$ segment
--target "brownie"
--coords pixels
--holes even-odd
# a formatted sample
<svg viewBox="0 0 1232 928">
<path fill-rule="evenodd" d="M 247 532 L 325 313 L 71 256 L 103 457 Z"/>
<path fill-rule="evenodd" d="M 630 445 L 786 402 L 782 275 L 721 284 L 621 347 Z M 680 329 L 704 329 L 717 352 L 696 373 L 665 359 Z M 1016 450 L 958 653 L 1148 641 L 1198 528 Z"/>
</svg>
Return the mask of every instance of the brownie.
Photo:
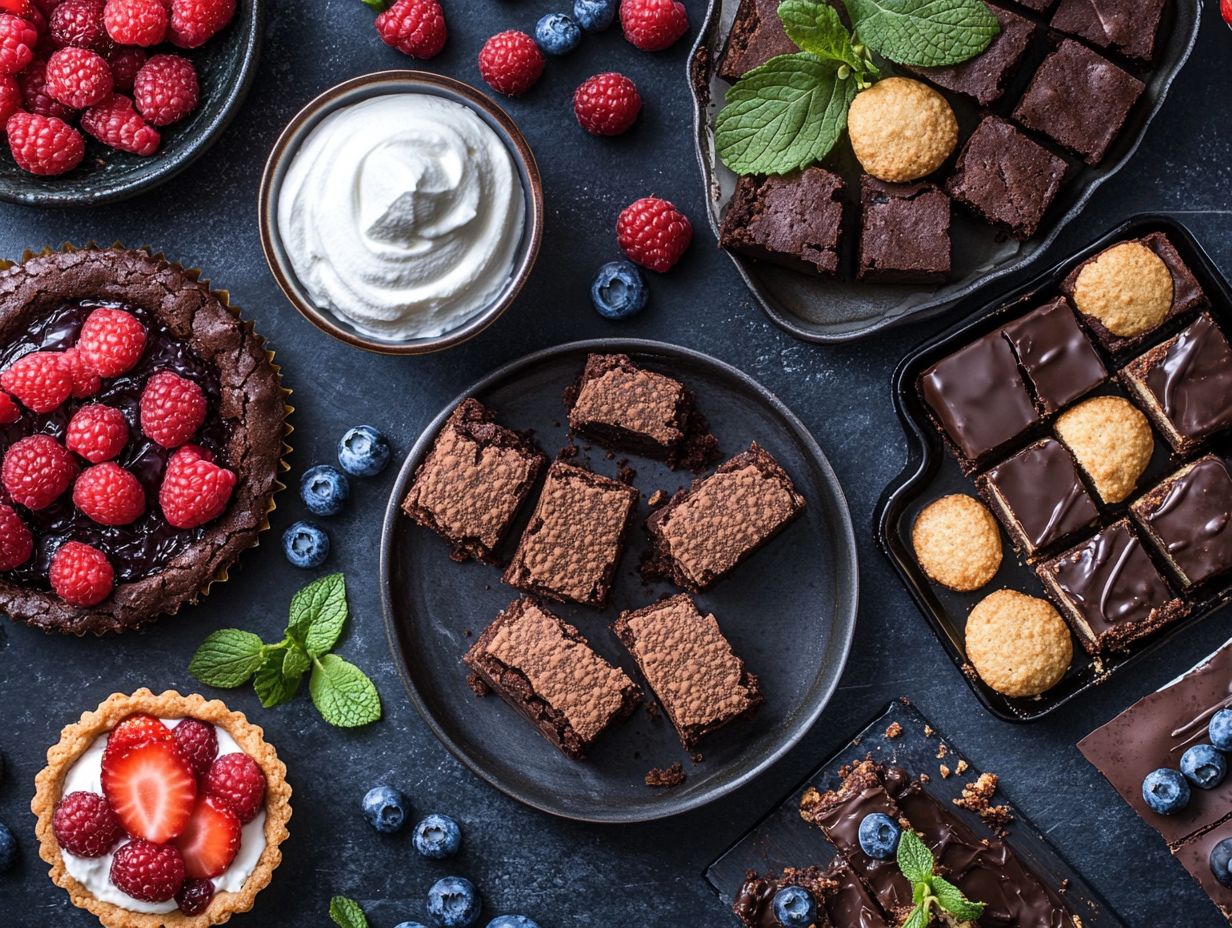
<svg viewBox="0 0 1232 928">
<path fill-rule="evenodd" d="M 551 465 L 534 511 L 502 580 L 521 591 L 561 601 L 600 606 L 605 604 L 638 498 L 637 490 L 618 481 L 558 460 Z"/>
<path fill-rule="evenodd" d="M 674 727 L 685 749 L 692 750 L 704 737 L 735 720 L 752 715 L 763 700 L 757 677 L 747 670 L 742 660 L 736 656 L 713 615 L 704 615 L 686 594 L 679 594 L 641 609 L 622 613 L 611 629 L 634 657 L 644 677 Z"/>
<path fill-rule="evenodd" d="M 468 398 L 455 408 L 437 436 L 430 451 L 416 471 L 411 487 L 401 506 L 404 512 L 419 524 L 436 532 L 452 546 L 452 557 L 460 562 L 472 557 L 495 564 L 497 551 L 547 461 L 530 440 L 497 423 L 493 413 L 475 398 Z"/>
<path fill-rule="evenodd" d="M 948 278 L 951 267 L 950 198 L 935 185 L 924 183 L 892 184 L 864 175 L 861 179 L 862 218 L 859 249 L 858 279 L 894 283 L 919 283 L 942 282 Z"/>
<path fill-rule="evenodd" d="M 1215 877 L 1211 863 L 1211 854 L 1221 842 L 1232 839 L 1232 817 L 1223 820 L 1220 824 L 1172 849 L 1173 856 L 1181 863 L 1228 921 L 1232 923 L 1232 887 L 1223 884 Z"/>
<path fill-rule="evenodd" d="M 769 261 L 797 270 L 831 276 L 838 275 L 843 227 L 843 181 L 841 176 L 814 165 L 787 175 L 763 177 L 743 176 L 739 180 L 721 223 L 719 241 L 721 247 L 751 258 Z"/>
<path fill-rule="evenodd" d="M 1187 587 L 1205 582 L 1232 568 L 1232 481 L 1225 462 L 1212 455 L 1208 455 L 1185 466 L 1131 505 L 1131 510 L 1138 522 Z"/>
<path fill-rule="evenodd" d="M 1091 44 L 1139 62 L 1148 62 L 1154 57 L 1165 0 L 1061 0 L 1050 22 L 1052 28 L 1080 38 Z"/>
<path fill-rule="evenodd" d="M 519 597 L 489 625 L 465 655 L 463 662 L 505 701 L 530 721 L 546 739 L 572 759 L 581 759 L 603 732 L 631 714 L 643 698 L 639 687 L 623 672 L 598 655 L 580 632 L 532 600 Z"/>
<path fill-rule="evenodd" d="M 814 866 L 799 868 L 785 868 L 781 873 L 761 875 L 749 870 L 732 907 L 733 913 L 745 928 L 783 928 L 775 916 L 773 902 L 777 893 L 789 887 L 797 887 L 809 892 L 818 912 L 811 928 L 845 928 L 858 922 L 845 921 L 836 923 L 828 917 L 826 900 L 838 891 L 838 885 L 828 872 Z"/>
<path fill-rule="evenodd" d="M 989 223 L 1003 227 L 1016 237 L 1026 239 L 1035 234 L 1043 217 L 1059 191 L 1068 170 L 1066 161 L 1029 137 L 1000 117 L 989 115 L 983 119 L 962 148 L 954 172 L 946 183 L 946 190 L 954 199 L 968 207 Z"/>
<path fill-rule="evenodd" d="M 1020 124 L 1043 135 L 1081 156 L 1092 167 L 1101 163 L 1145 87 L 1143 82 L 1077 41 L 1065 39 L 1044 60 L 1015 109 L 1012 117 Z"/>
<path fill-rule="evenodd" d="M 1000 24 L 1000 31 L 984 51 L 975 57 L 958 64 L 944 67 L 912 67 L 908 69 L 941 88 L 971 97 L 982 106 L 988 106 L 1002 97 L 1010 80 L 1019 69 L 1036 29 L 1036 24 L 1031 20 L 1004 9 L 989 5 L 988 9 L 995 15 Z"/>
<path fill-rule="evenodd" d="M 1078 324 L 1074 314 L 1064 298 L 1058 297 L 1004 327 L 1002 331 L 1014 353 L 1040 409 L 1047 414 L 1053 413 L 1092 390 L 1107 379 L 1107 370 L 1091 342 Z"/>
<path fill-rule="evenodd" d="M 1181 333 L 1129 363 L 1121 372 L 1122 379 L 1177 453 L 1188 454 L 1206 439 L 1232 426 L 1232 350 L 1225 335 L 1208 314 L 1203 313 Z"/>
<path fill-rule="evenodd" d="M 706 590 L 774 537 L 804 510 L 806 501 L 774 458 L 754 442 L 749 449 L 724 462 L 712 475 L 695 480 L 689 488 L 677 492 L 668 503 L 651 515 L 645 524 L 653 542 L 651 572 L 668 577 L 681 588 L 696 593 Z"/>
<path fill-rule="evenodd" d="M 1094 655 L 1120 650 L 1184 616 L 1188 608 L 1175 595 L 1150 558 L 1128 520 L 1122 519 L 1103 529 L 1091 538 L 1056 558 L 1037 566 L 1039 576 L 1087 651 Z"/>
<path fill-rule="evenodd" d="M 783 24 L 777 12 L 780 0 L 741 0 L 718 61 L 717 72 L 720 77 L 733 83 L 750 70 L 779 55 L 794 53 L 800 51 L 787 35 Z"/>
<path fill-rule="evenodd" d="M 1098 512 L 1080 477 L 1071 455 L 1061 443 L 1050 437 L 1029 446 L 977 479 L 979 490 L 1004 525 L 1017 549 L 1030 560 L 1097 522 Z"/>
</svg>

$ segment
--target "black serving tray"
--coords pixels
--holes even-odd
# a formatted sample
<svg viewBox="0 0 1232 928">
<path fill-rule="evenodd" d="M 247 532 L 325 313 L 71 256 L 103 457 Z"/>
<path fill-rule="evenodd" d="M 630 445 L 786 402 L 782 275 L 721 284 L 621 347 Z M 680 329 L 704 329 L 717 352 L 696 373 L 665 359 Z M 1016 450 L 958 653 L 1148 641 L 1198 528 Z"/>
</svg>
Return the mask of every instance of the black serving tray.
<svg viewBox="0 0 1232 928">
<path fill-rule="evenodd" d="M 969 762 L 965 773 L 944 778 L 938 773 L 941 763 L 953 770 L 963 755 L 905 698 L 898 699 L 854 737 L 845 748 L 825 762 L 709 866 L 704 876 L 726 905 L 731 906 L 750 869 L 762 873 L 787 867 L 824 866 L 837 854 L 820 830 L 804 822 L 798 814 L 802 792 L 810 785 L 822 790 L 838 786 L 840 768 L 871 755 L 877 762 L 899 764 L 914 775 L 928 774 L 927 792 L 946 805 L 961 794 L 963 786 L 975 780 L 981 771 Z M 1014 818 L 1005 830 L 1008 842 L 1022 862 L 1055 889 L 1066 887 L 1061 897 L 1087 928 L 1121 928 L 1125 924 L 1019 811 L 1000 794 L 995 801 L 1008 805 Z M 991 834 L 977 815 L 952 806 L 954 812 L 982 836 Z M 885 731 L 897 722 L 902 733 L 890 739 Z M 938 759 L 944 745 L 945 756 Z"/>
<path fill-rule="evenodd" d="M 970 609 L 990 591 L 1007 586 L 1035 596 L 1045 596 L 1042 583 L 1008 546 L 1000 571 L 988 585 L 971 593 L 956 593 L 932 583 L 918 566 L 911 547 L 910 529 L 924 505 L 943 495 L 958 492 L 975 495 L 974 481 L 960 470 L 929 417 L 916 387 L 920 374 L 935 362 L 1056 295 L 1061 281 L 1078 264 L 1116 242 L 1160 231 L 1167 235 L 1204 290 L 1210 302 L 1208 310 L 1226 332 L 1232 333 L 1232 289 L 1190 232 L 1180 222 L 1161 216 L 1140 216 L 1131 219 L 1025 285 L 987 304 L 968 319 L 911 351 L 893 375 L 893 396 L 907 438 L 908 456 L 904 469 L 883 493 L 877 514 L 878 540 L 947 652 L 984 706 L 999 718 L 1020 723 L 1037 720 L 1146 654 L 1232 599 L 1232 579 L 1218 587 L 1200 590 L 1188 616 L 1119 652 L 1094 659 L 1075 640 L 1073 664 L 1065 678 L 1049 691 L 1036 698 L 1009 698 L 988 687 L 967 665 L 963 646 L 965 621 Z M 1156 452 L 1134 495 L 1113 507 L 1097 501 L 1106 523 L 1124 515 L 1130 502 L 1178 467 L 1182 459 L 1171 455 L 1164 438 L 1155 432 Z M 1111 371 L 1168 337 L 1194 317 L 1191 312 L 1161 329 L 1154 339 L 1114 362 L 1103 353 Z M 1227 438 L 1210 443 L 1182 460 L 1190 460 L 1209 450 L 1228 456 L 1232 448 Z M 1114 382 L 1091 394 L 1126 395 Z"/>
</svg>

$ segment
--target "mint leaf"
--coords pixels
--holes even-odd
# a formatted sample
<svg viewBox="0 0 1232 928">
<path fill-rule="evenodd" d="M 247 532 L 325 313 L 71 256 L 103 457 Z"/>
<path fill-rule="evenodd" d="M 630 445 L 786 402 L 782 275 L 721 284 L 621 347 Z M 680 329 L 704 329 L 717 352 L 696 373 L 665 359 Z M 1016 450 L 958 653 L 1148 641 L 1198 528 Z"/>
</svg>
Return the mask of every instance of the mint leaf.
<svg viewBox="0 0 1232 928">
<path fill-rule="evenodd" d="M 1000 30 L 999 20 L 981 0 L 843 0 L 853 21 L 856 39 L 891 61 L 904 65 L 933 67 L 957 64 L 983 52 Z"/>
<path fill-rule="evenodd" d="M 375 721 L 381 717 L 381 707 L 379 695 L 371 680 L 357 667 L 334 654 L 327 654 L 316 660 L 309 682 L 309 690 L 312 700 L 325 720 L 334 726 L 346 728 L 362 726 Z"/>
<path fill-rule="evenodd" d="M 927 928 L 929 921 L 929 907 L 917 905 L 911 912 L 907 919 L 903 923 L 901 928 Z"/>
<path fill-rule="evenodd" d="M 285 651 L 282 663 L 282 673 L 289 677 L 297 677 L 307 671 L 311 665 L 311 660 L 305 651 L 297 645 L 293 644 Z"/>
<path fill-rule="evenodd" d="M 784 0 L 777 9 L 788 36 L 802 51 L 811 53 L 824 60 L 831 60 L 849 65 L 853 70 L 860 70 L 864 64 L 853 48 L 850 35 L 842 23 L 837 10 L 822 0 Z"/>
<path fill-rule="evenodd" d="M 235 629 L 223 629 L 210 634 L 192 657 L 188 670 L 196 678 L 207 685 L 223 688 L 234 688 L 244 683 L 259 667 L 264 657 L 264 647 L 259 637 L 252 633 Z"/>
<path fill-rule="evenodd" d="M 269 656 L 257 671 L 254 678 L 254 689 L 264 708 L 271 708 L 290 701 L 298 690 L 302 672 L 295 674 L 287 674 L 284 670 L 284 655 L 275 654 Z"/>
<path fill-rule="evenodd" d="M 905 828 L 902 832 L 897 853 L 897 863 L 904 877 L 913 884 L 926 882 L 932 877 L 934 861 L 932 853 L 911 828 Z"/>
<path fill-rule="evenodd" d="M 288 631 L 292 637 L 304 645 L 310 656 L 317 657 L 327 652 L 336 644 L 348 615 L 344 575 L 339 572 L 318 579 L 296 593 L 291 601 Z"/>
<path fill-rule="evenodd" d="M 368 928 L 368 922 L 360 906 L 352 899 L 342 896 L 336 896 L 331 899 L 329 907 L 329 916 L 339 928 Z"/>
<path fill-rule="evenodd" d="M 726 104 L 717 118 L 715 140 L 718 157 L 737 174 L 783 174 L 819 161 L 829 153 L 846 127 L 847 110 L 857 90 L 854 80 L 838 78 L 836 64 L 806 53 L 779 56 L 750 71 L 727 93 Z"/>
<path fill-rule="evenodd" d="M 968 901 L 959 888 L 939 876 L 934 876 L 929 879 L 933 895 L 940 906 L 961 921 L 974 921 L 982 915 L 985 907 L 985 903 Z"/>
</svg>

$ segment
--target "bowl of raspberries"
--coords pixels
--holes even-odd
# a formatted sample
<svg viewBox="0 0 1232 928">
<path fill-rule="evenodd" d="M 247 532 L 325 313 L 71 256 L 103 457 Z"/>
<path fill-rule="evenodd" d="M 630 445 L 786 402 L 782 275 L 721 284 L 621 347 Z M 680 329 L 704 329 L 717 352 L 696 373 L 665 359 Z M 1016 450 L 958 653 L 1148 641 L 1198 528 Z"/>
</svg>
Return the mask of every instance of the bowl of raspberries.
<svg viewBox="0 0 1232 928">
<path fill-rule="evenodd" d="M 218 137 L 240 106 L 255 70 L 264 0 L 0 0 L 0 200 L 33 205 L 91 205 L 119 200 L 150 189 L 182 170 Z"/>
</svg>

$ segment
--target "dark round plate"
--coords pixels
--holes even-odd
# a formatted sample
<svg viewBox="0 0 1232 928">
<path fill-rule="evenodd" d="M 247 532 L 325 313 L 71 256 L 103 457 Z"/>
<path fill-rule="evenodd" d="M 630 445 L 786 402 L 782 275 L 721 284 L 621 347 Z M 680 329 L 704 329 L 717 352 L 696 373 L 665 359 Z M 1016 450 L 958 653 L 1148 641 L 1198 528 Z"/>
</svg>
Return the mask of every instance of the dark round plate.
<svg viewBox="0 0 1232 928">
<path fill-rule="evenodd" d="M 777 398 L 738 370 L 700 353 L 652 341 L 606 339 L 568 344 L 533 354 L 486 376 L 440 412 L 408 454 L 391 495 L 384 522 L 381 557 L 382 596 L 388 639 L 411 699 L 441 742 L 474 772 L 505 793 L 545 812 L 586 821 L 633 822 L 664 817 L 703 805 L 748 782 L 791 748 L 819 717 L 839 681 L 854 631 L 858 580 L 854 538 L 845 498 L 829 463 L 807 430 Z M 760 678 L 767 700 L 755 717 L 718 732 L 700 746 L 705 762 L 694 765 L 665 719 L 654 719 L 642 710 L 604 735 L 584 763 L 568 760 L 495 695 L 479 700 L 468 687 L 461 658 L 476 636 L 518 593 L 500 582 L 500 569 L 488 565 L 451 562 L 445 542 L 399 512 L 414 472 L 448 414 L 465 397 L 474 396 L 493 409 L 505 425 L 530 430 L 549 456 L 567 443 L 562 392 L 576 379 L 589 352 L 624 352 L 643 365 L 680 377 L 694 392 L 727 456 L 756 440 L 784 466 L 809 502 L 804 516 L 698 600 L 700 608 L 713 612 L 738 653 Z M 607 627 L 622 610 L 653 603 L 669 586 L 646 587 L 635 570 L 646 540 L 639 527 L 648 512 L 644 498 L 656 488 L 674 491 L 691 477 L 636 456 L 629 461 L 643 495 L 637 524 L 620 565 L 611 601 L 605 611 L 555 604 L 550 608 L 581 630 L 599 652 L 639 679 L 635 666 Z M 680 761 L 686 766 L 687 782 L 673 789 L 650 789 L 642 782 L 647 770 Z M 583 448 L 577 461 L 612 476 L 618 466 L 599 447 Z"/>
<path fill-rule="evenodd" d="M 112 150 L 86 135 L 86 155 L 81 165 L 73 171 L 56 177 L 39 177 L 17 168 L 6 143 L 0 143 L 0 200 L 33 206 L 87 206 L 119 201 L 154 188 L 185 169 L 219 137 L 238 110 L 252 82 L 259 53 L 266 0 L 239 0 L 234 18 L 226 28 L 197 50 L 179 50 L 160 45 L 158 52 L 168 51 L 189 57 L 197 68 L 202 102 L 194 113 L 179 123 L 161 130 L 161 148 L 152 156 L 144 157 Z"/>
</svg>

